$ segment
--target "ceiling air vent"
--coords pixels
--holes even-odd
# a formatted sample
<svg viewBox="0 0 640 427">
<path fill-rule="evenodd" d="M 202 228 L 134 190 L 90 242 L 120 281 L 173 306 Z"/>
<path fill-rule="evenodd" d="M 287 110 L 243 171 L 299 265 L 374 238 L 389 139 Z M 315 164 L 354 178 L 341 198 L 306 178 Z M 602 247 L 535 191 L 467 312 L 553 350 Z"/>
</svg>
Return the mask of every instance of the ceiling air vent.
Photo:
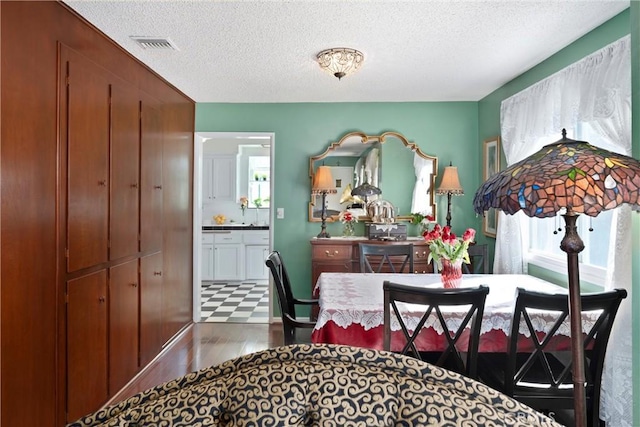
<svg viewBox="0 0 640 427">
<path fill-rule="evenodd" d="M 172 41 L 168 38 L 149 37 L 137 36 L 130 36 L 130 38 L 136 42 L 139 46 L 146 50 L 179 50 Z"/>
</svg>

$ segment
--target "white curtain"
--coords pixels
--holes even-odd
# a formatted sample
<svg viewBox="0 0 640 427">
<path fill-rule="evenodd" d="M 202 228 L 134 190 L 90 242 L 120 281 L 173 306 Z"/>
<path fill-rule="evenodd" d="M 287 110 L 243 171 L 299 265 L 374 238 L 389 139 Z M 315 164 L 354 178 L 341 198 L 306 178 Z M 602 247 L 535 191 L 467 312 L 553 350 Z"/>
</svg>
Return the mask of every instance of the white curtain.
<svg viewBox="0 0 640 427">
<path fill-rule="evenodd" d="M 414 167 L 416 178 L 412 199 L 411 213 L 421 213 L 424 215 L 431 215 L 435 213 L 431 211 L 431 207 L 429 193 L 434 190 L 431 188 L 431 177 L 433 173 L 433 161 L 425 159 L 417 154 L 414 154 Z"/>
<path fill-rule="evenodd" d="M 587 123 L 608 142 L 607 148 L 622 154 L 631 155 L 631 88 L 630 37 L 626 36 L 502 102 L 501 109 L 501 135 L 506 158 L 509 165 L 519 161 L 540 149 L 546 142 L 559 139 L 561 128 L 573 129 L 580 123 Z M 627 290 L 628 296 L 622 303 L 615 322 L 608 349 L 603 376 L 601 404 L 601 418 L 606 421 L 608 427 L 632 426 L 632 393 L 631 336 L 628 332 L 631 328 L 631 235 L 627 232 L 631 227 L 630 209 L 626 205 L 614 211 L 608 261 L 609 269 L 604 289 L 622 288 Z M 507 216 L 501 212 L 498 226 L 494 273 L 519 273 L 526 272 L 522 226 L 524 215 Z"/>
</svg>

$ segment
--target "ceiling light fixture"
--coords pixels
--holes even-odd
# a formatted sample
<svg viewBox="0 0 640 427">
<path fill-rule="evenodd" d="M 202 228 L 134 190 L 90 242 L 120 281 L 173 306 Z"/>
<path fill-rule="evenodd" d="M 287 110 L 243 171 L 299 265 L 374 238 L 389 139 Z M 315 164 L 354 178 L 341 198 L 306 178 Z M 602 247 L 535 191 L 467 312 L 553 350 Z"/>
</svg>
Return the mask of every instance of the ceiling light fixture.
<svg viewBox="0 0 640 427">
<path fill-rule="evenodd" d="M 321 68 L 339 79 L 355 72 L 361 65 L 364 59 L 363 54 L 357 50 L 349 48 L 333 48 L 331 49 L 324 50 L 317 54 L 318 64 L 319 62 Z"/>
</svg>

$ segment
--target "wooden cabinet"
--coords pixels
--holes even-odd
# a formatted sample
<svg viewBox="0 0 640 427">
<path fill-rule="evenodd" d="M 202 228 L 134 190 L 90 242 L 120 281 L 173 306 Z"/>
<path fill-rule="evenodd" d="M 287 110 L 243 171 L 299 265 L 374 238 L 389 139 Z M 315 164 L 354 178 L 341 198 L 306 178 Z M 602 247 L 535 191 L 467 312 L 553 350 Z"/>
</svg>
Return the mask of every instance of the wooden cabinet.
<svg viewBox="0 0 640 427">
<path fill-rule="evenodd" d="M 140 251 L 147 252 L 162 250 L 163 234 L 163 149 L 161 113 L 158 105 L 146 95 L 140 104 L 141 123 L 140 146 L 141 152 L 140 201 L 141 217 L 145 219 L 140 223 Z"/>
<path fill-rule="evenodd" d="M 312 250 L 312 294 L 316 299 L 318 296 L 315 290 L 315 285 L 319 276 L 323 272 L 360 272 L 360 264 L 359 243 L 390 245 L 406 244 L 410 243 L 414 245 L 414 273 L 433 273 L 432 265 L 427 262 L 429 252 L 429 248 L 423 239 L 418 240 L 396 241 L 373 241 L 360 238 L 347 239 L 343 238 L 335 239 L 319 239 L 315 238 L 311 240 Z M 317 315 L 317 308 L 315 308 L 311 315 L 312 319 L 316 319 Z"/>
<path fill-rule="evenodd" d="M 58 427 L 102 406 L 128 374 L 124 374 L 138 356 L 133 334 L 141 306 L 127 279 L 119 287 L 112 281 L 121 265 L 137 265 L 140 257 L 162 251 L 161 304 L 151 299 L 160 308 L 165 343 L 192 322 L 193 162 L 194 101 L 157 75 L 62 2 L 0 2 L 2 21 L 2 162 L 1 175 L 3 202 L 1 221 L 2 237 L 0 299 L 0 367 L 2 383 L 0 425 Z M 162 186 L 154 202 L 144 204 L 156 208 L 140 213 L 140 175 L 148 172 L 147 164 L 155 164 L 153 186 Z M 140 228 L 152 224 L 144 240 L 145 252 L 140 251 Z M 155 141 L 145 145 L 145 159 L 140 158 L 140 139 Z M 124 373 L 116 380 L 116 372 Z"/>
<path fill-rule="evenodd" d="M 158 253 L 140 258 L 140 364 L 143 366 L 149 363 L 161 350 L 164 343 L 162 335 L 162 294 L 163 274 L 162 253 Z"/>
<path fill-rule="evenodd" d="M 109 391 L 111 395 L 126 385 L 130 379 L 136 375 L 139 369 L 138 357 L 139 351 L 139 300 L 138 260 L 136 259 L 109 269 Z"/>
<path fill-rule="evenodd" d="M 235 201 L 236 197 L 236 156 L 228 155 L 205 155 L 203 161 L 203 203 L 211 203 L 217 201 Z"/>
<path fill-rule="evenodd" d="M 140 152 L 139 102 L 136 90 L 128 84 L 119 81 L 114 78 L 115 83 L 111 87 L 111 132 L 110 175 L 110 240 L 109 259 L 114 260 L 138 253 L 139 215 L 139 158 Z"/>
<path fill-rule="evenodd" d="M 72 50 L 62 47 L 62 70 L 66 76 L 67 88 L 62 111 L 67 114 L 66 120 L 62 120 L 64 140 L 67 152 L 66 177 L 67 196 L 66 200 L 67 260 L 67 271 L 71 272 L 107 261 L 108 252 L 109 160 L 110 98 L 110 81 L 107 72 Z"/>
<path fill-rule="evenodd" d="M 107 321 L 108 317 L 107 288 L 107 270 L 101 270 L 95 273 L 67 282 L 67 405 L 66 412 L 69 420 L 74 420 L 100 407 L 106 400 L 108 396 L 108 358 Z"/>
</svg>

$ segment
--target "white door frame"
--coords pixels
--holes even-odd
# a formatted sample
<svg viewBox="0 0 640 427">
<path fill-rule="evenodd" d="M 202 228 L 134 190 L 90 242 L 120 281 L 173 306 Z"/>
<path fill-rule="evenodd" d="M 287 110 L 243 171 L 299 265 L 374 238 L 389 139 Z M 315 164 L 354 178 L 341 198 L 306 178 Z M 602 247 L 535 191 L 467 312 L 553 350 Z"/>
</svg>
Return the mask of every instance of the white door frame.
<svg viewBox="0 0 640 427">
<path fill-rule="evenodd" d="M 274 215 L 275 210 L 271 208 L 274 198 L 274 170 L 275 134 L 270 132 L 196 132 L 194 136 L 193 199 L 193 322 L 200 322 L 201 316 L 201 258 L 202 210 L 203 206 L 202 193 L 203 147 L 204 141 L 208 139 L 228 139 L 233 138 L 244 139 L 248 141 L 255 140 L 270 144 L 270 166 L 271 170 L 270 191 L 271 201 L 269 211 L 269 250 L 272 250 Z M 273 318 L 272 297 L 272 287 L 270 284 L 268 293 L 269 305 L 269 315 L 268 322 L 271 323 Z"/>
</svg>

